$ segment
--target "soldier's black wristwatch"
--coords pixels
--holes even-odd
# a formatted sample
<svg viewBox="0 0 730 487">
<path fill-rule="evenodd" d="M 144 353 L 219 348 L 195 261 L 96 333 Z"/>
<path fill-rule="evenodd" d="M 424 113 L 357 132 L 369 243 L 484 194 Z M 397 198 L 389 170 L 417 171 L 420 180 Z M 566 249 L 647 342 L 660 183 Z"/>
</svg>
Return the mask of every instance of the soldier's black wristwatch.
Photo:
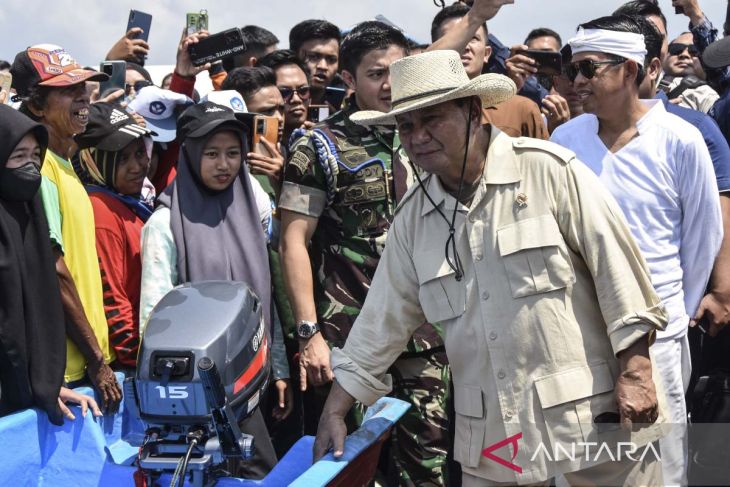
<svg viewBox="0 0 730 487">
<path fill-rule="evenodd" d="M 309 339 L 321 330 L 319 326 L 316 322 L 314 322 L 303 320 L 297 323 L 297 335 L 299 339 Z"/>
</svg>

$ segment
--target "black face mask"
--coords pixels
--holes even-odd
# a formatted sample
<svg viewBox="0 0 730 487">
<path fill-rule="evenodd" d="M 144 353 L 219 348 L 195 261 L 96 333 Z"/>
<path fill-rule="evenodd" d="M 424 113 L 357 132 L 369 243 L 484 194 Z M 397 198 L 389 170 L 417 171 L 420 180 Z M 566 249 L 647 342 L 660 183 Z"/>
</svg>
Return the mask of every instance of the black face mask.
<svg viewBox="0 0 730 487">
<path fill-rule="evenodd" d="M 0 169 L 0 198 L 10 201 L 30 201 L 37 193 L 41 183 L 41 175 L 38 168 L 34 162 L 30 161 L 19 167 L 11 169 L 5 168 Z"/>
</svg>

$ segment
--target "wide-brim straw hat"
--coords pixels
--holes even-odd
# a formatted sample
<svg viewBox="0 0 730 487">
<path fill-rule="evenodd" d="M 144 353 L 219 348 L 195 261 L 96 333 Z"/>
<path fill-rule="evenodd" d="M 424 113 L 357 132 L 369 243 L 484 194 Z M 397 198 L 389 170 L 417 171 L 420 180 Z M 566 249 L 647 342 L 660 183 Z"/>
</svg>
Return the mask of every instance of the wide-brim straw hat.
<svg viewBox="0 0 730 487">
<path fill-rule="evenodd" d="M 497 74 L 484 74 L 470 80 L 463 66 L 459 54 L 452 50 L 437 50 L 403 58 L 393 63 L 390 67 L 392 110 L 388 113 L 376 111 L 360 111 L 351 115 L 351 120 L 362 125 L 392 125 L 396 123 L 395 117 L 400 114 L 457 99 L 477 96 L 481 99 L 483 107 L 490 107 L 500 104 L 515 95 L 516 89 L 514 82 L 505 76 Z"/>
</svg>

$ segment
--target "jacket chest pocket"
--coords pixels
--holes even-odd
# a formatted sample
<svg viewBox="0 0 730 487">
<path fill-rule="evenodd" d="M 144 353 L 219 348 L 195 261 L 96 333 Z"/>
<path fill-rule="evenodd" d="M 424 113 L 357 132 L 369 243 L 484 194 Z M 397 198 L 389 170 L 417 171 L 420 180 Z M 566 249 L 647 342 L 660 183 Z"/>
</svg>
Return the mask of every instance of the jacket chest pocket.
<svg viewBox="0 0 730 487">
<path fill-rule="evenodd" d="M 446 262 L 444 253 L 430 252 L 414 256 L 414 260 L 419 283 L 419 300 L 426 319 L 431 323 L 437 323 L 461 316 L 465 312 L 466 298 L 466 290 L 464 280 L 458 282 L 455 278 L 455 273 Z"/>
<path fill-rule="evenodd" d="M 498 229 L 497 234 L 500 255 L 503 261 L 513 298 L 518 298 L 565 288 L 575 282 L 574 271 L 568 255 L 567 248 L 557 224 L 551 215 L 544 215 L 514 223 Z"/>
</svg>

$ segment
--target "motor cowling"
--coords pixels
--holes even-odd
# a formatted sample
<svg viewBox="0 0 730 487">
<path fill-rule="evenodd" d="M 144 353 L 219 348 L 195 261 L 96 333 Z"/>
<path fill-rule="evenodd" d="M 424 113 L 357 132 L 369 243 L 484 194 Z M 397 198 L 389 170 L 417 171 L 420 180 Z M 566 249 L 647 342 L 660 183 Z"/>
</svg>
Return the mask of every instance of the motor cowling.
<svg viewBox="0 0 730 487">
<path fill-rule="evenodd" d="M 270 368 L 269 359 L 271 339 L 263 317 L 261 302 L 245 283 L 226 281 L 205 281 L 182 285 L 172 290 L 160 300 L 151 313 L 145 328 L 140 347 L 135 385 L 140 417 L 145 423 L 161 425 L 206 424 L 210 422 L 210 412 L 201 380 L 196 365 L 204 357 L 211 359 L 217 366 L 230 405 L 239 420 L 245 419 L 255 410 L 268 382 Z"/>
</svg>

